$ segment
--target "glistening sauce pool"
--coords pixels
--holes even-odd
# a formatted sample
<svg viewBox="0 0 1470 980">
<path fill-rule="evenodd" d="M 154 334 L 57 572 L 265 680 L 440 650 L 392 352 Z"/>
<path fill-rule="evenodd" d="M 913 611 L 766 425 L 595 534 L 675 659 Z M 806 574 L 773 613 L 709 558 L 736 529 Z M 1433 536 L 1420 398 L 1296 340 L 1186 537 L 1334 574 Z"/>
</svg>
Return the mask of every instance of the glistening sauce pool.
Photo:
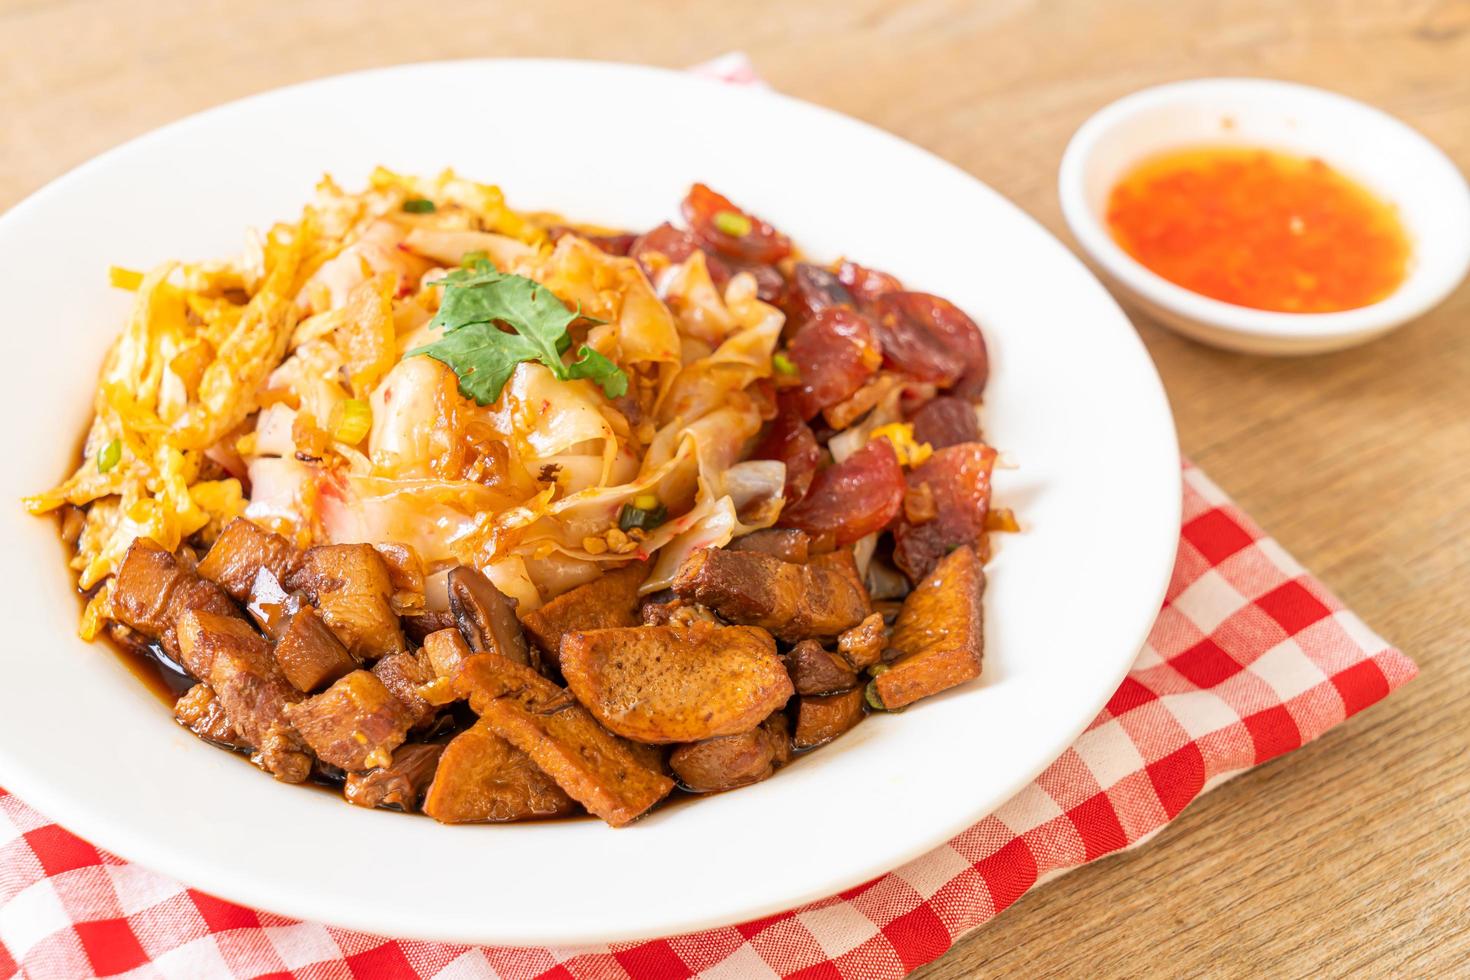
<svg viewBox="0 0 1470 980">
<path fill-rule="evenodd" d="M 1405 279 L 1412 248 L 1395 208 L 1320 159 L 1263 149 L 1215 146 L 1178 149 L 1147 159 L 1129 171 L 1110 192 L 1106 219 L 1114 239 L 1131 256 L 1161 277 L 1201 295 L 1246 307 L 1289 313 L 1337 312 L 1371 305 L 1389 296 Z"/>
</svg>

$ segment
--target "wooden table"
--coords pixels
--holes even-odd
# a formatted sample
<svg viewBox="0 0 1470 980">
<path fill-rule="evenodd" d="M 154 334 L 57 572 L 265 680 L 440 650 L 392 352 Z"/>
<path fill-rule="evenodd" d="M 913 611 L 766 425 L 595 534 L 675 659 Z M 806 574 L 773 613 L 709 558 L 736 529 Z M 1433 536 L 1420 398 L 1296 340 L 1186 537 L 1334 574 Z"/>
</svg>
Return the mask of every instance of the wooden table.
<svg viewBox="0 0 1470 980">
<path fill-rule="evenodd" d="M 1172 397 L 1184 450 L 1373 626 L 1418 660 L 1423 674 L 1409 687 L 1310 746 L 1216 789 L 1143 850 L 1102 861 L 1034 892 L 923 972 L 922 977 L 1085 975 L 1466 975 L 1470 968 L 1470 727 L 1470 615 L 1470 289 L 1463 287 L 1438 311 L 1390 338 L 1349 352 L 1301 360 L 1263 360 L 1201 348 L 1135 316 Z M 350 69 L 435 58 L 522 55 L 586 57 L 682 66 L 740 47 L 777 88 L 873 122 L 964 166 L 1065 237 L 1054 188 L 1057 165 L 1068 135 L 1097 107 L 1143 85 L 1201 75 L 1264 75 L 1326 86 L 1373 103 L 1409 122 L 1470 169 L 1470 2 L 1363 2 L 998 0 L 982 3 L 859 0 L 616 4 L 559 0 L 488 3 L 235 2 L 168 0 L 123 5 L 97 0 L 0 0 L 0 208 L 116 142 L 202 108 L 263 89 Z"/>
</svg>

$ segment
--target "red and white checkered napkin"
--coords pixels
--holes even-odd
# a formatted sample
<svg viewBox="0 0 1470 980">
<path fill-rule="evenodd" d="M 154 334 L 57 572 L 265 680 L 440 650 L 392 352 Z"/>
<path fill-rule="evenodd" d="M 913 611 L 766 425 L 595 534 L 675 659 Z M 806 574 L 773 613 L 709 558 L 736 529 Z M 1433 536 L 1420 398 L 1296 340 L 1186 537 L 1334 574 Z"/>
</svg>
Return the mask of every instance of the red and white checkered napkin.
<svg viewBox="0 0 1470 980">
<path fill-rule="evenodd" d="M 1127 679 L 1077 742 L 1018 796 L 947 844 L 874 881 L 820 902 L 751 923 L 669 939 L 584 949 L 469 947 L 383 939 L 249 910 L 206 895 L 98 850 L 48 821 L 14 796 L 0 796 L 0 976 L 20 971 L 35 979 L 124 974 L 137 977 L 476 978 L 896 978 L 940 955 L 962 934 L 986 922 L 1039 882 L 1099 857 L 1143 843 L 1208 788 L 1309 741 L 1413 677 L 1417 667 L 1375 635 L 1245 516 L 1197 468 L 1185 467 L 1182 535 L 1175 569 L 1160 616 Z"/>
<path fill-rule="evenodd" d="M 993 918 L 1034 885 L 1086 862 L 1143 843 L 1201 794 L 1231 776 L 1301 746 L 1415 676 L 1413 661 L 1385 644 L 1243 514 L 1196 468 L 1185 466 L 1182 540 L 1164 607 L 1129 676 L 1079 740 L 1018 796 L 950 842 L 880 878 L 823 901 L 743 925 L 655 941 L 580 949 L 470 947 L 385 939 L 257 912 L 227 903 L 99 851 L 0 790 L 0 975 L 66 979 L 86 976 L 346 978 L 641 978 L 897 978 L 944 953 L 961 935 Z M 733 83 L 761 84 L 744 56 L 728 55 L 695 70 Z"/>
</svg>

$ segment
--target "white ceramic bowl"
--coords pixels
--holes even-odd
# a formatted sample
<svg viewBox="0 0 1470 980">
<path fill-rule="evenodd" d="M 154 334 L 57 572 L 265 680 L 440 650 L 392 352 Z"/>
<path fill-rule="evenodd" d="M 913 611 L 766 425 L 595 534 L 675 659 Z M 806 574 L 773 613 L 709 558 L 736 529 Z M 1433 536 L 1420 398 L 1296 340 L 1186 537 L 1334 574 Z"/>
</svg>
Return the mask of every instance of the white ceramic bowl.
<svg viewBox="0 0 1470 980">
<path fill-rule="evenodd" d="M 1359 344 L 1422 315 L 1447 297 L 1470 269 L 1470 189 L 1453 163 L 1438 148 L 1405 124 L 1378 110 L 1338 94 L 1298 84 L 1270 80 L 1221 78 L 1186 81 L 1145 89 L 1110 104 L 1088 120 L 1071 139 L 1060 167 L 1059 194 L 1065 219 L 1082 249 L 1113 281 L 1161 321 L 1198 340 L 1221 347 L 1261 354 L 1310 354 Z M 1140 160 L 1169 149 L 1203 144 L 1258 146 L 1319 157 L 1395 205 L 1413 244 L 1409 273 L 1398 289 L 1378 303 L 1345 312 L 1298 314 L 1257 310 L 1208 298 L 1167 281 L 1133 259 L 1111 238 L 1105 219 L 1108 194 L 1119 179 Z"/>
<path fill-rule="evenodd" d="M 788 98 L 660 70 L 586 63 L 489 61 L 419 65 L 338 77 L 265 94 L 190 118 L 113 151 L 53 183 L 0 219 L 0 266 L 14 285 L 5 299 L 0 441 L 0 587 L 8 636 L 0 649 L 0 784 L 94 843 L 229 900 L 384 935 L 505 944 L 582 944 L 679 933 L 773 913 L 875 877 L 960 831 L 1024 787 L 1096 714 L 1134 659 L 1159 608 L 1179 536 L 1180 472 L 1172 421 L 1157 374 L 1125 316 L 1084 266 L 1031 219 L 961 170 L 872 127 Z M 591 819 L 497 826 L 443 826 L 425 818 L 353 808 L 331 794 L 285 785 L 191 736 L 107 648 L 76 639 L 78 606 L 54 522 L 26 516 L 17 501 L 72 469 L 104 348 L 121 329 L 132 297 L 106 286 L 109 263 L 144 269 L 167 257 L 210 257 L 238 251 L 247 227 L 298 214 L 324 169 L 352 188 L 379 162 L 409 173 L 434 173 L 446 165 L 502 184 L 512 204 L 638 229 L 673 218 L 688 184 L 703 179 L 782 228 L 815 257 L 853 256 L 957 302 L 984 326 L 993 359 L 986 432 L 1021 464 L 997 479 L 997 497 L 1018 511 L 1024 532 L 1003 540 L 989 568 L 984 677 L 898 714 L 877 716 L 763 783 L 663 810 L 619 831 Z"/>
</svg>

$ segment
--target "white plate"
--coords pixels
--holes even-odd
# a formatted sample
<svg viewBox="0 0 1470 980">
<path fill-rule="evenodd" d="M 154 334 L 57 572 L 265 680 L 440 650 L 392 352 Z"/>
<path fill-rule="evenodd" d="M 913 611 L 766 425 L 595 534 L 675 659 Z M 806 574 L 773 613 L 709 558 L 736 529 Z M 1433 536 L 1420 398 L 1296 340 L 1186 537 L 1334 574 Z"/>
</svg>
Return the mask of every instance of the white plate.
<svg viewBox="0 0 1470 980">
<path fill-rule="evenodd" d="M 792 99 L 658 70 L 586 63 L 501 61 L 429 64 L 343 76 L 261 95 L 177 123 L 119 148 L 63 177 L 0 219 L 0 266 L 6 273 L 1 491 L 7 640 L 0 650 L 0 783 L 93 843 L 216 895 L 272 911 L 387 935 L 484 943 L 569 944 L 622 940 L 706 928 L 775 912 L 870 879 L 933 847 L 1004 802 L 1060 754 L 1105 702 L 1134 658 L 1158 609 L 1174 558 L 1180 506 L 1179 462 L 1170 412 L 1153 366 L 1122 312 L 1079 262 L 1029 217 L 959 169 L 871 127 Z M 25 516 L 15 501 L 67 473 L 89 410 L 95 368 L 129 308 L 129 295 L 106 288 L 108 264 L 142 268 L 166 258 L 233 254 L 246 227 L 296 215 L 323 170 L 353 187 L 377 164 L 428 174 L 446 166 L 503 185 L 512 203 L 639 229 L 673 217 L 686 186 L 702 179 L 781 227 L 815 257 L 852 256 L 955 301 L 984 325 L 994 364 L 986 430 L 1022 467 L 998 480 L 1000 501 L 1017 509 L 1026 533 L 1004 540 L 989 575 L 986 669 L 982 680 L 863 726 L 762 784 L 662 811 L 620 831 L 590 820 L 501 826 L 444 827 L 426 819 L 356 809 L 326 793 L 281 784 L 187 733 L 107 649 L 75 639 L 78 606 L 53 522 Z"/>
</svg>

